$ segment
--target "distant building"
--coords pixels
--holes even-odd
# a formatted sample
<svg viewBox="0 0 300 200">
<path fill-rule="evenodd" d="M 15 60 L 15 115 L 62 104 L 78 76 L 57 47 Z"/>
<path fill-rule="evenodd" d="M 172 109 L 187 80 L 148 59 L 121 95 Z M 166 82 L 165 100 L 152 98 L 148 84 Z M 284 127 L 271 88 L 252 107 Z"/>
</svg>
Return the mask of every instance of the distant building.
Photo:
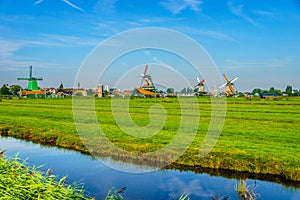
<svg viewBox="0 0 300 200">
<path fill-rule="evenodd" d="M 98 98 L 102 98 L 103 96 L 103 85 L 98 85 L 96 90 L 96 94 Z"/>
<path fill-rule="evenodd" d="M 261 96 L 262 98 L 275 97 L 278 95 L 274 92 L 269 92 L 267 93 L 262 93 Z"/>
<path fill-rule="evenodd" d="M 20 96 L 23 96 L 31 98 L 44 98 L 46 95 L 46 91 L 40 90 L 42 91 L 32 91 L 22 90 L 20 94 Z"/>
<path fill-rule="evenodd" d="M 131 90 L 124 90 L 123 93 L 124 96 L 130 96 L 131 94 Z"/>
<path fill-rule="evenodd" d="M 84 89 L 74 89 L 73 92 L 73 96 L 87 96 L 87 91 Z"/>
<path fill-rule="evenodd" d="M 110 90 L 110 87 L 107 85 L 105 85 L 104 90 L 108 92 L 109 94 Z"/>
</svg>

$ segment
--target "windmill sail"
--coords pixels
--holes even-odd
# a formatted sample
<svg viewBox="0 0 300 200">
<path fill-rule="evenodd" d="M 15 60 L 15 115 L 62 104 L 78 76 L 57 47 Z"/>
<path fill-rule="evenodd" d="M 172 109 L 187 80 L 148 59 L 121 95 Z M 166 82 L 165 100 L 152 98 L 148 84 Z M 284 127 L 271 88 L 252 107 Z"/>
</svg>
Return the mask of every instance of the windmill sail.
<svg viewBox="0 0 300 200">
<path fill-rule="evenodd" d="M 41 77 L 33 77 L 32 74 L 32 66 L 30 66 L 29 73 L 29 77 L 27 78 L 19 78 L 16 80 L 26 80 L 28 81 L 28 85 L 27 90 L 34 91 L 39 91 L 40 89 L 38 85 L 37 81 L 42 80 L 44 79 Z"/>
<path fill-rule="evenodd" d="M 218 88 L 222 88 L 226 86 L 225 92 L 226 94 L 231 96 L 233 95 L 235 90 L 234 91 L 233 82 L 234 82 L 239 78 L 237 77 L 236 77 L 231 80 L 230 81 L 226 74 L 223 74 L 224 77 L 226 81 L 226 83 L 225 83 Z"/>
</svg>

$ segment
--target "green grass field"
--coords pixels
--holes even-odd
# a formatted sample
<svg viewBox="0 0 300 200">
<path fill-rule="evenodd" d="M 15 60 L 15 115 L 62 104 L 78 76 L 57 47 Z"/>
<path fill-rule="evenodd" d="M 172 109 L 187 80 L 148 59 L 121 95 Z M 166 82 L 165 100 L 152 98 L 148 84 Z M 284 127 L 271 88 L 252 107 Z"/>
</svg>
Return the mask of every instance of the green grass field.
<svg viewBox="0 0 300 200">
<path fill-rule="evenodd" d="M 246 100 L 242 98 L 227 98 L 226 115 L 223 131 L 216 145 L 206 157 L 200 159 L 199 152 L 208 129 L 211 118 L 211 103 L 210 98 L 202 97 L 197 99 L 200 107 L 200 121 L 198 125 L 195 119 L 196 102 L 184 106 L 186 112 L 192 112 L 188 117 L 187 124 L 198 126 L 197 134 L 192 143 L 182 156 L 175 161 L 172 165 L 230 170 L 240 172 L 275 175 L 279 176 L 287 181 L 300 181 L 300 98 L 294 98 Z M 29 140 L 39 143 L 53 145 L 87 152 L 78 135 L 75 127 L 72 110 L 72 99 L 23 99 L 19 100 L 0 100 L 0 122 L 1 134 Z M 162 148 L 174 138 L 179 127 L 181 116 L 181 106 L 176 98 L 164 99 L 131 99 L 129 103 L 130 117 L 139 125 L 144 126 L 151 122 L 148 113 L 151 106 L 158 103 L 166 109 L 166 121 L 160 131 L 152 137 L 142 138 L 135 137 L 125 134 L 123 130 L 118 127 L 111 110 L 111 98 L 95 99 L 96 114 L 100 125 L 105 134 L 113 144 L 128 152 L 139 153 L 153 152 Z M 106 148 L 105 144 L 99 144 L 100 139 L 90 150 L 93 154 L 113 157 L 126 160 L 127 155 L 120 155 Z M 121 106 L 113 110 L 114 114 L 121 117 L 126 114 L 126 110 Z M 153 156 L 153 157 L 144 158 L 154 162 L 164 161 Z M 153 116 L 163 115 L 153 109 Z M 84 104 L 81 111 L 84 117 L 85 111 Z M 166 159 L 171 152 L 165 152 Z M 133 156 L 132 161 L 139 159 Z M 124 101 L 120 98 L 114 101 Z"/>
</svg>

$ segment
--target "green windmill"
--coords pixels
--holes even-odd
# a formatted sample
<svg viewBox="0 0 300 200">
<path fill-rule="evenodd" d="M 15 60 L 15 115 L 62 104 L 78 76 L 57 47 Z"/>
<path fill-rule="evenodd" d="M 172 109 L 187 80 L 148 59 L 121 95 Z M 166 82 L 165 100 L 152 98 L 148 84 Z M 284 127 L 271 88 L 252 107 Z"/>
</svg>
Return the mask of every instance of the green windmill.
<svg viewBox="0 0 300 200">
<path fill-rule="evenodd" d="M 16 80 L 27 80 L 28 82 L 28 86 L 27 90 L 32 91 L 38 91 L 41 89 L 39 89 L 37 81 L 43 80 L 43 78 L 42 77 L 36 78 L 38 77 L 32 77 L 32 66 L 30 66 L 29 78 L 19 78 Z"/>
</svg>

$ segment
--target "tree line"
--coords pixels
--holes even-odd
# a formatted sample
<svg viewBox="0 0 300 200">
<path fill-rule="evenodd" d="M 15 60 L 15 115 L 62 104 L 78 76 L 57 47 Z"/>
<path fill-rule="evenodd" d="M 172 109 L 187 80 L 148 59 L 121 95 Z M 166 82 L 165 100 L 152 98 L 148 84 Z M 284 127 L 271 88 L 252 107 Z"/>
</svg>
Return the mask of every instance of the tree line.
<svg viewBox="0 0 300 200">
<path fill-rule="evenodd" d="M 18 85 L 13 85 L 9 86 L 8 84 L 3 84 L 3 85 L 0 89 L 0 95 L 5 95 L 3 96 L 9 95 L 13 95 L 17 96 L 20 90 L 22 90 L 22 87 Z"/>
<path fill-rule="evenodd" d="M 291 85 L 288 85 L 284 91 L 278 90 L 280 89 L 274 89 L 276 88 L 272 87 L 268 90 L 263 90 L 259 88 L 255 88 L 252 92 L 252 94 L 258 94 L 260 95 L 264 93 L 274 93 L 279 96 L 284 95 L 284 94 L 290 96 L 300 96 L 300 90 L 293 90 L 293 89 Z"/>
<path fill-rule="evenodd" d="M 286 94 L 284 95 L 293 96 L 300 96 L 300 90 L 293 90 L 292 86 L 290 85 L 288 85 L 284 91 L 282 91 L 273 87 L 272 86 L 269 90 L 265 90 L 258 88 L 253 89 L 252 94 L 258 94 L 260 95 L 264 93 L 275 93 L 275 94 L 280 96 Z M 0 95 L 4 96 L 11 95 L 17 96 L 19 95 L 19 91 L 22 90 L 22 87 L 18 85 L 13 85 L 9 86 L 8 84 L 4 84 L 0 89 Z M 180 92 L 184 94 L 192 94 L 194 93 L 194 89 L 187 87 L 188 88 L 183 88 Z M 175 92 L 173 88 L 168 88 L 166 92 L 169 93 L 173 93 Z M 63 87 L 62 83 L 61 83 L 57 90 L 60 91 L 64 90 L 63 89 Z"/>
</svg>

